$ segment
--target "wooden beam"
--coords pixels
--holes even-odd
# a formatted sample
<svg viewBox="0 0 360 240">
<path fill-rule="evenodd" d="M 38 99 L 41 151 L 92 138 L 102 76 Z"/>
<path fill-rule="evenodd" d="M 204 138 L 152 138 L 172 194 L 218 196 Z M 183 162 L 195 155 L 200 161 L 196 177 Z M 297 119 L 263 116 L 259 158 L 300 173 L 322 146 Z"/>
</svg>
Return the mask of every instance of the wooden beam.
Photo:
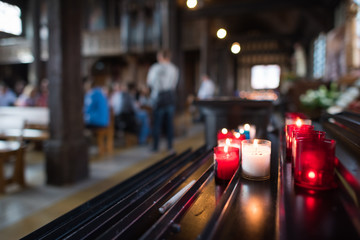
<svg viewBox="0 0 360 240">
<path fill-rule="evenodd" d="M 85 138 L 83 132 L 84 128 L 83 111 L 83 87 L 81 75 L 81 39 L 82 27 L 81 23 L 83 6 L 82 1 L 64 0 L 48 0 L 49 30 L 49 50 L 48 73 L 49 84 L 50 138 L 46 146 L 46 163 L 47 183 L 53 185 L 64 185 L 74 183 L 88 177 L 89 170 L 88 163 L 88 150 Z"/>
<path fill-rule="evenodd" d="M 186 9 L 181 12 L 184 18 L 189 18 L 210 17 L 208 18 L 217 17 L 221 17 L 244 14 L 247 13 L 270 12 L 271 11 L 285 11 L 291 9 L 297 9 L 306 11 L 311 8 L 318 8 L 332 11 L 334 7 L 339 1 L 333 0 L 334 1 L 312 0 L 270 0 L 265 0 L 263 1 L 231 1 L 233 2 L 225 1 L 217 1 L 220 3 L 206 5 L 203 7 L 196 10 L 190 10 Z"/>
</svg>

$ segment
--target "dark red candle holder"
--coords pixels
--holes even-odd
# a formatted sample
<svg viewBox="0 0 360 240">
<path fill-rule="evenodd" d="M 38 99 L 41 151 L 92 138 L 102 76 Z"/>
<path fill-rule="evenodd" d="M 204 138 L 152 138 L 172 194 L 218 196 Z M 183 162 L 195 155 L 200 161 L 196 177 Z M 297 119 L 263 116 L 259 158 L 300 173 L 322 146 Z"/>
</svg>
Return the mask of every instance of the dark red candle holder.
<svg viewBox="0 0 360 240">
<path fill-rule="evenodd" d="M 323 190 L 334 188 L 336 186 L 335 181 L 335 148 L 336 142 L 333 140 L 321 138 L 319 133 L 319 138 L 315 137 L 303 138 L 298 138 L 296 141 L 296 159 L 295 163 L 294 176 L 295 184 L 302 187 L 314 189 Z"/>
<path fill-rule="evenodd" d="M 293 133 L 294 131 L 304 133 L 306 133 L 314 130 L 314 126 L 310 125 L 303 125 L 291 124 L 286 126 L 286 156 L 287 160 L 291 161 L 292 157 L 292 149 Z"/>
<path fill-rule="evenodd" d="M 292 136 L 293 134 L 292 143 L 292 157 L 291 155 L 292 162 L 292 166 L 293 170 L 294 170 L 296 162 L 296 148 L 297 140 L 300 139 L 309 139 L 320 140 L 324 140 L 325 138 L 326 133 L 323 131 L 316 131 L 312 130 L 307 132 L 298 131 L 294 130 Z"/>
<path fill-rule="evenodd" d="M 239 157 L 239 148 L 226 146 L 218 146 L 214 148 L 215 177 L 222 180 L 230 180 L 239 167 L 240 158 Z"/>
<path fill-rule="evenodd" d="M 227 129 L 226 128 L 222 128 L 224 129 L 219 130 L 217 134 L 217 140 L 219 140 L 229 138 L 233 138 L 233 133 Z"/>
</svg>

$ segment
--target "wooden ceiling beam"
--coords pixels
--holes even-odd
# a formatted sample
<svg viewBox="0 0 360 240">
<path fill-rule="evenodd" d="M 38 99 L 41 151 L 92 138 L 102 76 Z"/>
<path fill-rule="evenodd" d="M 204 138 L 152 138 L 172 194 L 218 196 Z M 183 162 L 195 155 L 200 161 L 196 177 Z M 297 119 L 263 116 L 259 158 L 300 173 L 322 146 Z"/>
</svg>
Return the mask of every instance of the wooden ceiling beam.
<svg viewBox="0 0 360 240">
<path fill-rule="evenodd" d="M 186 9 L 181 12 L 182 16 L 186 18 L 186 19 L 190 18 L 213 17 L 221 17 L 244 14 L 249 13 L 268 12 L 273 11 L 284 11 L 292 9 L 298 9 L 306 11 L 310 9 L 316 8 L 332 10 L 339 0 L 331 0 L 327 1 L 321 0 L 267 0 L 264 1 L 253 1 L 249 2 L 237 1 L 221 1 L 215 4 L 207 5 L 196 10 L 190 10 Z"/>
</svg>

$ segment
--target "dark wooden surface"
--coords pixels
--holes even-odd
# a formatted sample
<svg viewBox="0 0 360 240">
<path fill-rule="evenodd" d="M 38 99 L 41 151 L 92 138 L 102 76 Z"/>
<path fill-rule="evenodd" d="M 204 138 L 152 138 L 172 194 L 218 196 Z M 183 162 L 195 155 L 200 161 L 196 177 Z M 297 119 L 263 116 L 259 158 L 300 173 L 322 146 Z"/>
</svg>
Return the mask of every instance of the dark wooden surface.
<svg viewBox="0 0 360 240">
<path fill-rule="evenodd" d="M 360 213 L 358 201 L 359 187 L 358 177 L 353 174 L 360 169 L 348 169 L 349 165 L 339 158 L 336 169 L 337 187 L 326 191 L 317 191 L 298 187 L 294 184 L 290 162 L 286 162 L 282 127 L 275 132 L 267 134 L 267 138 L 272 142 L 271 169 L 271 178 L 265 181 L 250 181 L 241 177 L 241 168 L 236 172 L 231 180 L 226 182 L 217 180 L 214 175 L 213 154 L 212 150 L 206 150 L 206 146 L 196 150 L 188 150 L 180 154 L 171 155 L 126 181 L 112 188 L 25 237 L 25 239 L 52 238 L 83 239 L 217 239 L 343 239 L 359 239 L 360 235 L 359 227 Z M 192 180 L 197 181 L 165 214 L 160 214 L 158 208 Z M 358 161 L 357 155 L 350 154 L 351 158 L 346 161 Z M 321 125 L 315 123 L 317 130 L 321 130 Z M 343 145 L 339 145 L 336 150 L 341 149 Z"/>
</svg>

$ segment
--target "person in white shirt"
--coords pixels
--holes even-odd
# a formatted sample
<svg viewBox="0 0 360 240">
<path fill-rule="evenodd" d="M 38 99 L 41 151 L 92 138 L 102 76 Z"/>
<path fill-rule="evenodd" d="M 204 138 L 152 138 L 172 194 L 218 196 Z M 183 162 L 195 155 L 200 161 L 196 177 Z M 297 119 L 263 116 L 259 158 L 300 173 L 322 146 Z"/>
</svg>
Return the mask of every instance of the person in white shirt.
<svg viewBox="0 0 360 240">
<path fill-rule="evenodd" d="M 201 100 L 210 98 L 214 97 L 215 91 L 215 86 L 214 82 L 210 79 L 208 75 L 204 74 L 202 77 L 202 82 L 198 91 L 197 97 Z"/>
<path fill-rule="evenodd" d="M 216 89 L 214 83 L 207 74 L 203 74 L 201 84 L 197 94 L 197 98 L 200 100 L 204 100 L 209 99 L 214 97 Z M 200 106 L 198 109 L 198 116 L 194 118 L 194 122 L 200 122 L 204 121 L 204 115 L 203 110 Z"/>
<path fill-rule="evenodd" d="M 159 143 L 163 120 L 165 121 L 167 134 L 167 145 L 169 151 L 173 151 L 174 123 L 174 117 L 176 101 L 176 88 L 179 76 L 179 70 L 174 64 L 170 62 L 170 52 L 165 50 L 157 52 L 157 58 L 158 62 L 152 65 L 149 70 L 147 77 L 147 84 L 151 90 L 150 98 L 152 103 L 153 113 L 153 146 L 152 151 L 158 151 Z"/>
</svg>

